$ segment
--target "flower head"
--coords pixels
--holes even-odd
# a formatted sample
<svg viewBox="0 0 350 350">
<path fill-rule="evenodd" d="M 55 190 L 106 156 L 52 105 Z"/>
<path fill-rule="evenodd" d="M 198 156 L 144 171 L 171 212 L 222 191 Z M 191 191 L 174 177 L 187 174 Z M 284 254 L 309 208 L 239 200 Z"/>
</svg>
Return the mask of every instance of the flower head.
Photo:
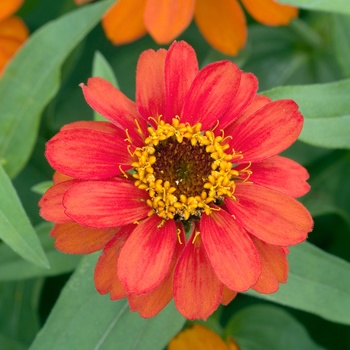
<svg viewBox="0 0 350 350">
<path fill-rule="evenodd" d="M 142 53 L 138 62 L 136 78 L 136 102 L 132 101 L 102 78 L 90 78 L 87 85 L 81 84 L 86 101 L 95 110 L 110 120 L 105 122 L 82 121 L 66 125 L 47 144 L 46 157 L 56 172 L 53 185 L 40 200 L 41 216 L 56 224 L 51 234 L 56 240 L 56 247 L 64 252 L 85 254 L 103 249 L 95 270 L 95 285 L 100 294 L 110 293 L 111 299 L 128 298 L 131 309 L 147 318 L 157 314 L 173 297 L 178 310 L 189 319 L 206 318 L 221 304 L 228 304 L 238 293 L 252 288 L 262 293 L 273 293 L 287 278 L 287 247 L 304 241 L 312 227 L 312 220 L 307 210 L 294 198 L 305 194 L 309 189 L 306 170 L 294 161 L 277 155 L 293 143 L 301 131 L 303 118 L 293 100 L 272 101 L 264 96 L 257 95 L 257 79 L 253 74 L 240 71 L 231 61 L 215 62 L 199 70 L 194 50 L 186 42 L 174 42 L 168 50 L 148 50 Z"/>
<path fill-rule="evenodd" d="M 24 42 L 27 38 L 29 34 L 26 26 L 22 20 L 18 17 L 10 16 L 17 11 L 22 4 L 24 0 L 8 0 L 6 1 L 1 1 L 0 4 L 0 77 L 4 69 L 8 62 L 19 48 Z"/>
<path fill-rule="evenodd" d="M 167 44 L 179 36 L 189 25 L 193 18 L 202 34 L 210 45 L 222 53 L 235 56 L 245 44 L 247 35 L 247 30 L 245 16 L 242 8 L 237 0 L 179 0 L 175 1 L 169 0 L 119 0 L 109 11 L 102 20 L 103 27 L 107 36 L 114 44 L 118 45 L 131 42 L 149 33 L 158 44 Z M 241 0 L 242 4 L 252 17 L 259 22 L 266 25 L 286 25 L 298 15 L 297 9 L 291 6 L 280 4 L 274 0 Z"/>
<path fill-rule="evenodd" d="M 220 336 L 210 329 L 198 324 L 194 324 L 193 326 L 182 331 L 170 341 L 167 350 L 210 350 L 214 349 L 219 350 L 240 350 L 238 345 L 230 336 L 225 343 Z"/>
</svg>

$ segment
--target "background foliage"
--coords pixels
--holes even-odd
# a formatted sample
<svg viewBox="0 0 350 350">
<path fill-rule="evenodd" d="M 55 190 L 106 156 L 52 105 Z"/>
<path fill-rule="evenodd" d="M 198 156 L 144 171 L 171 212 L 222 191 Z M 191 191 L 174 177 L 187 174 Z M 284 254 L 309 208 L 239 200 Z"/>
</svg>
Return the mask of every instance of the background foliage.
<svg viewBox="0 0 350 350">
<path fill-rule="evenodd" d="M 77 9 L 72 0 L 49 2 L 42 0 L 27 0 L 19 13 L 30 28 L 31 38 L 10 64 L 0 83 L 0 349 L 163 349 L 171 338 L 181 329 L 185 321 L 171 305 L 150 321 L 130 312 L 125 301 L 112 302 L 95 291 L 92 280 L 95 255 L 84 257 L 64 255 L 54 249 L 52 239 L 48 236 L 51 226 L 39 217 L 37 203 L 41 195 L 51 183 L 52 172 L 43 155 L 45 142 L 68 122 L 97 118 L 86 104 L 78 85 L 93 75 L 103 76 L 118 85 L 130 98 L 134 99 L 135 69 L 138 57 L 144 49 L 159 47 L 147 36 L 129 45 L 114 47 L 106 39 L 99 23 L 102 15 L 113 1 L 105 0 Z M 275 294 L 265 296 L 250 292 L 239 296 L 228 306 L 217 311 L 205 324 L 226 336 L 233 336 L 243 349 L 350 349 L 350 104 L 350 2 L 346 0 L 280 0 L 301 7 L 300 17 L 287 27 L 262 27 L 249 18 L 249 39 L 245 48 L 234 58 L 223 56 L 209 47 L 193 24 L 180 36 L 195 48 L 201 66 L 220 59 L 231 59 L 243 69 L 255 73 L 260 80 L 260 91 L 273 99 L 292 98 L 297 101 L 306 119 L 299 141 L 284 154 L 306 166 L 310 173 L 311 192 L 301 199 L 314 216 L 315 226 L 308 242 L 291 249 L 289 281 Z"/>
</svg>

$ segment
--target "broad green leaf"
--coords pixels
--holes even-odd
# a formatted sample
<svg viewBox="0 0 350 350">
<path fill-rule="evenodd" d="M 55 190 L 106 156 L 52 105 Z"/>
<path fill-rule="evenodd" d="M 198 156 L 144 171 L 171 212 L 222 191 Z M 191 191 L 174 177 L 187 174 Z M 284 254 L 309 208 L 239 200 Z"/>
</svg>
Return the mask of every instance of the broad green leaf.
<svg viewBox="0 0 350 350">
<path fill-rule="evenodd" d="M 40 324 L 38 312 L 38 305 L 43 283 L 43 279 L 32 279 L 30 280 L 18 281 L 14 282 L 0 283 L 0 333 L 18 341 L 28 346 L 33 340 L 36 334 L 40 328 Z M 0 348 L 6 350 L 8 349 L 0 342 Z"/>
<path fill-rule="evenodd" d="M 31 153 L 37 135 L 41 112 L 58 90 L 60 78 L 60 68 L 69 54 L 98 22 L 103 14 L 114 1 L 110 0 L 101 3 L 85 6 L 45 25 L 34 33 L 11 62 L 0 80 L 0 159 L 9 175 L 13 177 L 23 168 Z"/>
<path fill-rule="evenodd" d="M 299 104 L 301 112 L 305 117 L 303 129 L 299 138 L 300 140 L 313 145 L 326 148 L 345 148 L 350 149 L 350 106 L 349 102 L 350 90 L 350 79 L 337 82 L 324 84 L 317 84 L 301 86 L 288 86 L 275 88 L 264 92 L 263 93 L 274 100 L 277 99 L 289 98 L 294 100 Z"/>
<path fill-rule="evenodd" d="M 25 212 L 14 188 L 4 169 L 0 165 L 0 238 L 10 247 L 23 258 L 36 265 L 44 268 L 48 268 L 49 264 L 39 240 Z"/>
<path fill-rule="evenodd" d="M 331 28 L 332 34 L 332 41 L 334 46 L 334 50 L 335 56 L 342 70 L 345 77 L 350 78 L 350 59 L 349 61 L 350 53 L 350 15 L 332 15 L 332 24 Z"/>
<path fill-rule="evenodd" d="M 11 281 L 37 277 L 52 276 L 70 272 L 76 267 L 81 258 L 79 255 L 65 254 L 58 251 L 54 248 L 54 239 L 49 236 L 49 233 L 52 227 L 52 224 L 44 222 L 36 227 L 36 231 L 48 259 L 50 265 L 49 269 L 41 268 L 27 263 L 17 255 L 4 244 L 0 244 L 0 281 Z"/>
<path fill-rule="evenodd" d="M 295 308 L 312 313 L 334 322 L 350 325 L 350 263 L 325 252 L 308 243 L 304 243 L 290 248 L 289 260 L 290 270 L 288 280 L 285 285 L 281 285 L 279 291 L 273 294 L 261 294 L 251 291 L 248 294 L 264 299 Z"/>
<path fill-rule="evenodd" d="M 112 68 L 105 58 L 101 53 L 97 51 L 94 56 L 92 74 L 93 77 L 100 77 L 105 79 L 111 83 L 117 88 L 119 89 L 119 87 L 116 76 L 115 75 Z M 95 111 L 94 110 L 93 115 L 94 120 L 105 121 L 106 121 L 106 118 L 105 118 Z"/>
<path fill-rule="evenodd" d="M 96 261 L 97 255 L 92 255 L 84 258 L 79 266 L 64 288 L 46 323 L 29 349 L 33 350 L 92 349 L 106 350 L 118 348 L 123 349 L 161 350 L 165 347 L 170 338 L 180 330 L 185 321 L 171 303 L 158 315 L 150 319 L 144 319 L 129 311 L 127 300 L 110 301 L 108 296 L 100 296 L 93 285 L 93 272 Z"/>
<path fill-rule="evenodd" d="M 231 336 L 237 341 L 241 349 L 248 350 L 294 350 L 298 349 L 307 350 L 321 350 L 322 348 L 314 343 L 303 326 L 295 319 L 283 309 L 268 305 L 255 305 L 250 307 L 245 308 L 234 315 L 234 317 L 230 320 L 225 332 L 226 337 Z"/>
<path fill-rule="evenodd" d="M 36 193 L 42 195 L 52 186 L 53 186 L 53 182 L 51 181 L 45 181 L 37 184 L 32 187 L 31 190 Z"/>
<path fill-rule="evenodd" d="M 347 0 L 279 0 L 280 4 L 281 3 L 292 5 L 305 9 L 313 10 L 318 11 L 325 11 L 342 13 L 346 13 L 350 14 L 350 2 Z"/>
</svg>

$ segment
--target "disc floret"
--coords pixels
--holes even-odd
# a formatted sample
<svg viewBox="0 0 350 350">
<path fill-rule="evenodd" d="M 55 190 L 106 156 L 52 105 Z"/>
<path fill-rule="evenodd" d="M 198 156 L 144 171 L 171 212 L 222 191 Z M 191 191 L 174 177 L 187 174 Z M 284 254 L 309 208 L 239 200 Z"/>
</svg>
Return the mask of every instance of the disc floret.
<svg viewBox="0 0 350 350">
<path fill-rule="evenodd" d="M 190 218 L 200 218 L 203 212 L 209 215 L 213 209 L 209 204 L 216 203 L 226 197 L 232 198 L 235 187 L 234 177 L 238 176 L 238 172 L 232 168 L 232 160 L 236 155 L 225 153 L 229 147 L 225 142 L 224 136 L 215 136 L 213 131 L 202 132 L 200 123 L 193 125 L 186 123 L 180 123 L 179 118 L 173 118 L 171 124 L 167 123 L 162 120 L 156 121 L 156 128 L 148 127 L 149 136 L 145 140 L 145 146 L 137 148 L 134 153 L 135 160 L 132 164 L 136 171 L 133 175 L 136 186 L 147 191 L 150 198 L 146 201 L 151 208 L 149 215 L 156 214 L 165 220 L 169 219 L 186 220 Z"/>
</svg>

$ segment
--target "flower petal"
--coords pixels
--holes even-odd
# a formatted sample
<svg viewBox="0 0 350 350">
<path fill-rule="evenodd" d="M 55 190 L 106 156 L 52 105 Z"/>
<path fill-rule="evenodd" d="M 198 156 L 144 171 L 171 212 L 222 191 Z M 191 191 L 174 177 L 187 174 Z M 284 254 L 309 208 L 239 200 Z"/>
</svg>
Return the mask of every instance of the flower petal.
<svg viewBox="0 0 350 350">
<path fill-rule="evenodd" d="M 229 61 L 220 61 L 208 65 L 200 71 L 194 80 L 186 96 L 181 116 L 181 122 L 188 122 L 192 125 L 200 122 L 204 130 L 214 126 L 215 122 L 220 119 L 229 106 L 236 94 L 240 84 L 241 72 L 236 65 Z"/>
<path fill-rule="evenodd" d="M 194 243 L 193 242 L 196 233 L 194 231 L 191 237 L 186 244 L 174 272 L 174 298 L 175 304 L 180 313 L 186 318 L 190 320 L 197 319 L 206 319 L 219 307 L 222 296 L 223 285 L 216 276 L 203 246 L 200 235 L 196 237 Z"/>
<path fill-rule="evenodd" d="M 147 122 L 141 118 L 137 111 L 136 104 L 128 98 L 120 91 L 113 86 L 110 82 L 98 77 L 88 79 L 88 85 L 80 84 L 87 103 L 96 111 L 108 119 L 118 127 L 124 131 L 127 130 L 131 138 L 137 146 L 142 145 L 143 141 L 141 136 L 137 130 L 137 122 L 143 132 L 147 133 Z"/>
<path fill-rule="evenodd" d="M 147 0 L 144 19 L 147 30 L 155 41 L 159 44 L 166 44 L 172 41 L 178 36 L 187 28 L 191 21 L 193 16 L 195 0 L 179 0 L 175 1 L 171 0 Z"/>
<path fill-rule="evenodd" d="M 113 44 L 118 45 L 129 43 L 142 37 L 147 32 L 144 23 L 144 13 L 146 2 L 146 0 L 119 0 L 110 9 L 102 19 L 102 25 L 107 37 Z"/>
<path fill-rule="evenodd" d="M 105 246 L 102 253 L 99 258 L 94 271 L 94 280 L 97 291 L 101 294 L 105 294 L 109 293 L 112 300 L 120 299 L 126 297 L 127 293 L 117 274 L 117 263 L 120 252 L 125 242 L 135 228 L 135 225 L 132 224 L 121 228 L 109 242 Z"/>
<path fill-rule="evenodd" d="M 220 120 L 220 130 L 225 128 L 239 117 L 247 108 L 252 102 L 256 95 L 258 87 L 258 81 L 255 75 L 251 73 L 243 73 L 242 71 L 240 83 L 237 93 L 231 103 L 228 109 L 224 114 Z"/>
<path fill-rule="evenodd" d="M 251 16 L 257 21 L 263 24 L 268 25 L 275 26 L 282 25 L 286 25 L 293 19 L 297 17 L 298 13 L 298 9 L 294 7 L 288 5 L 280 4 L 275 0 L 241 0 L 243 4 Z"/>
<path fill-rule="evenodd" d="M 207 349 L 224 350 L 228 350 L 228 348 L 224 341 L 220 337 L 220 336 L 210 329 L 198 324 L 192 324 L 191 328 L 187 328 L 179 333 L 179 334 L 172 339 L 168 346 L 167 350 L 200 350 Z"/>
<path fill-rule="evenodd" d="M 228 287 L 224 286 L 223 290 L 223 294 L 221 302 L 221 304 L 226 305 L 227 305 L 237 296 L 237 292 L 234 291 L 229 289 Z"/>
<path fill-rule="evenodd" d="M 253 184 L 242 183 L 236 185 L 235 193 L 236 201 L 231 199 L 225 199 L 225 203 L 231 214 L 235 215 L 237 222 L 241 224 L 245 229 L 258 238 L 268 243 L 283 246 L 290 246 L 304 241 L 307 237 L 308 232 L 312 231 L 313 223 L 310 214 L 304 206 L 294 199 L 280 192 Z"/>
<path fill-rule="evenodd" d="M 262 265 L 262 271 L 258 281 L 252 288 L 258 292 L 267 294 L 276 292 L 279 287 L 279 283 L 286 283 L 288 274 L 288 263 L 284 249 L 281 247 L 269 244 L 262 241 L 252 236 L 252 239 L 258 250 L 260 258 Z"/>
<path fill-rule="evenodd" d="M 230 289 L 236 291 L 244 291 L 249 289 L 257 280 L 260 273 L 261 267 L 257 251 L 249 236 L 225 210 L 213 211 L 211 215 L 203 215 L 200 222 L 200 228 L 203 244 L 211 264 L 218 278 Z"/>
<path fill-rule="evenodd" d="M 121 173 L 121 171 L 118 165 L 124 165 L 125 170 L 131 169 L 132 158 L 127 149 L 127 144 L 122 138 L 118 137 L 118 130 L 113 134 L 86 128 L 80 128 L 78 129 L 70 129 L 61 131 L 52 138 L 46 145 L 46 157 L 53 168 L 67 175 L 75 178 L 87 180 L 90 179 L 104 179 L 113 177 Z"/>
<path fill-rule="evenodd" d="M 158 51 L 150 50 L 144 51 L 140 56 L 137 64 L 136 77 L 136 99 L 138 110 L 142 117 L 146 120 L 150 117 L 156 118 L 160 115 L 163 115 L 165 111 L 165 90 L 164 69 L 165 59 L 167 51 L 163 49 L 156 50 Z"/>
<path fill-rule="evenodd" d="M 180 116 L 185 97 L 193 81 L 198 73 L 198 64 L 195 51 L 190 45 L 183 41 L 178 42 L 174 42 L 170 47 L 166 57 L 165 68 L 166 101 L 166 112 L 164 117 L 164 121 L 170 123 L 175 116 Z"/>
<path fill-rule="evenodd" d="M 297 104 L 291 100 L 278 100 L 267 104 L 258 110 L 252 115 L 236 127 L 230 134 L 233 138 L 227 142 L 237 152 L 242 152 L 243 156 L 243 160 L 236 160 L 239 162 L 259 161 L 280 153 L 292 144 L 297 138 L 301 131 L 303 123 L 303 116 L 299 113 Z"/>
<path fill-rule="evenodd" d="M 310 185 L 305 181 L 310 177 L 306 169 L 291 159 L 279 156 L 274 156 L 258 163 L 252 163 L 250 167 L 252 173 L 248 180 L 252 181 L 255 184 L 267 187 L 281 192 L 294 198 L 305 195 L 309 191 Z M 236 167 L 235 169 L 239 170 L 247 165 L 243 164 Z"/>
<path fill-rule="evenodd" d="M 180 228 L 181 232 L 180 231 L 179 241 L 180 242 L 176 242 L 175 248 L 169 270 L 167 275 L 163 281 L 153 290 L 145 294 L 139 295 L 133 294 L 129 296 L 129 303 L 131 311 L 138 311 L 141 317 L 146 318 L 150 318 L 156 315 L 169 303 L 173 296 L 173 284 L 174 268 L 183 249 L 185 245 L 178 243 L 181 242 L 185 242 L 185 236 L 184 232 L 182 228 Z"/>
<path fill-rule="evenodd" d="M 71 220 L 65 213 L 65 209 L 63 205 L 63 198 L 65 193 L 74 185 L 79 182 L 76 180 L 71 180 L 67 181 L 61 182 L 49 188 L 45 193 L 38 203 L 40 208 L 40 214 L 45 220 L 60 224 L 64 223 L 71 222 Z"/>
<path fill-rule="evenodd" d="M 129 224 L 142 219 L 147 216 L 150 208 L 145 202 L 148 197 L 147 192 L 139 189 L 130 181 L 118 178 L 113 180 L 99 181 L 86 181 L 79 183 L 68 190 L 65 195 L 63 200 L 63 204 L 66 209 L 65 212 L 71 219 L 82 225 L 99 228 L 121 226 Z"/>
<path fill-rule="evenodd" d="M 51 236 L 55 238 L 55 248 L 63 252 L 70 254 L 89 254 L 102 249 L 105 245 L 113 236 L 117 230 L 116 228 L 98 229 L 82 226 L 73 222 L 55 225 L 50 234 Z"/>
<path fill-rule="evenodd" d="M 247 38 L 247 30 L 244 12 L 236 0 L 222 0 L 218 1 L 206 0 L 197 0 L 195 10 L 195 19 L 196 23 L 204 37 L 214 48 L 223 53 L 229 55 L 236 55 L 240 49 L 244 46 Z"/>
<path fill-rule="evenodd" d="M 9 16 L 16 12 L 22 5 L 24 1 L 25 0 L 12 0 L 10 1 L 6 0 L 4 1 L 0 1 L 0 21 L 2 21 Z"/>
<path fill-rule="evenodd" d="M 133 232 L 122 249 L 118 262 L 118 275 L 124 286 L 129 293 L 141 294 L 149 292 L 158 286 L 166 276 L 169 270 L 171 260 L 175 247 L 177 239 L 175 221 L 169 220 L 162 224 L 162 219 L 155 214 L 140 223 Z"/>
</svg>

